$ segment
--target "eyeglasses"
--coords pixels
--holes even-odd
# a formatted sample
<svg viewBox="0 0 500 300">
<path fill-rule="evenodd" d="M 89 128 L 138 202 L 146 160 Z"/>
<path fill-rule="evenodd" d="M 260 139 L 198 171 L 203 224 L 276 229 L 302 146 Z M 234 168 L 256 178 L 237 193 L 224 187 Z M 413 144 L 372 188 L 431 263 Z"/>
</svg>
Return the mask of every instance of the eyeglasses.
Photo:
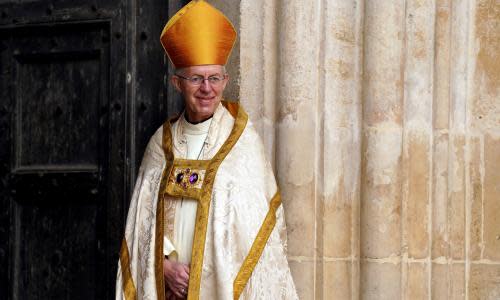
<svg viewBox="0 0 500 300">
<path fill-rule="evenodd" d="M 220 85 L 223 81 L 225 79 L 226 75 L 214 75 L 210 76 L 207 78 L 204 77 L 199 75 L 195 75 L 191 77 L 185 77 L 181 75 L 177 74 L 174 75 L 178 77 L 185 80 L 190 84 L 195 86 L 199 86 L 200 85 L 206 80 L 208 81 L 210 85 L 215 86 Z"/>
</svg>

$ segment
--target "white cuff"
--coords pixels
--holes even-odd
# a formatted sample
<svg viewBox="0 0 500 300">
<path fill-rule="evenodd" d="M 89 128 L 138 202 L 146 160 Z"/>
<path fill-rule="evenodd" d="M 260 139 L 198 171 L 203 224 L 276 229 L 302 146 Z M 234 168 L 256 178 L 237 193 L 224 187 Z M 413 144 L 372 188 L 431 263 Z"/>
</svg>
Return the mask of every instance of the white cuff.
<svg viewBox="0 0 500 300">
<path fill-rule="evenodd" d="M 176 250 L 174 246 L 168 238 L 164 236 L 163 245 L 163 254 L 167 256 L 171 254 Z"/>
</svg>

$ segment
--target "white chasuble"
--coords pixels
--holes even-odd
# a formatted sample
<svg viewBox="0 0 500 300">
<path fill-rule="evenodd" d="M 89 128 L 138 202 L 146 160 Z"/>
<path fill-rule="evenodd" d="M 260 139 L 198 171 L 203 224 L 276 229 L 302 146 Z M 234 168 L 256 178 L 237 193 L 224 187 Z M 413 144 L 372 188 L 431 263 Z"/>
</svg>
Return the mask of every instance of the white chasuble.
<svg viewBox="0 0 500 300">
<path fill-rule="evenodd" d="M 178 228 L 180 218 L 185 217 L 179 205 L 189 199 L 197 202 L 194 219 L 189 284 L 187 299 L 298 299 L 286 257 L 286 231 L 281 200 L 270 164 L 265 158 L 263 145 L 246 114 L 238 104 L 225 102 L 218 107 L 213 116 L 198 161 L 187 154 L 185 125 L 181 119 L 166 122 L 152 137 L 145 152 L 130 205 L 118 266 L 116 299 L 165 299 L 165 284 L 163 276 L 163 260 L 165 252 L 172 251 L 184 252 L 176 235 L 182 234 Z"/>
</svg>

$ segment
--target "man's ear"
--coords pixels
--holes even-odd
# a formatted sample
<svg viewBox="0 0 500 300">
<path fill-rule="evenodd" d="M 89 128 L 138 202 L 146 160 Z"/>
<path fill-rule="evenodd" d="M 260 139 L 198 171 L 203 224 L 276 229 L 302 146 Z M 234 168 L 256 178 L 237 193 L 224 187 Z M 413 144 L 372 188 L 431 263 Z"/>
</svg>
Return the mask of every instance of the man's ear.
<svg viewBox="0 0 500 300">
<path fill-rule="evenodd" d="M 226 86 L 229 81 L 230 77 L 229 78 L 229 74 L 226 73 L 224 78 L 222 90 L 224 90 Z"/>
<path fill-rule="evenodd" d="M 171 84 L 173 85 L 176 90 L 180 93 L 181 91 L 180 83 L 180 79 L 176 76 L 174 75 L 170 77 Z"/>
</svg>

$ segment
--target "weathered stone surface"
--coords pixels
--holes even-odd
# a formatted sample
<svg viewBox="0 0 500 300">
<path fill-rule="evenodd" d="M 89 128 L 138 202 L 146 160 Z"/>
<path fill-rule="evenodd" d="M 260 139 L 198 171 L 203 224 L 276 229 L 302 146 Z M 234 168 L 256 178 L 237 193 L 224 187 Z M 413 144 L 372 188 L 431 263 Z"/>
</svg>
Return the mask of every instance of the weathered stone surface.
<svg viewBox="0 0 500 300">
<path fill-rule="evenodd" d="M 432 278 L 431 285 L 431 299 L 449 299 L 448 294 L 449 270 L 449 266 L 446 264 L 432 264 L 432 270 L 431 274 Z"/>
<path fill-rule="evenodd" d="M 448 133 L 437 133 L 434 135 L 433 166 L 433 175 L 432 186 L 433 190 L 432 199 L 432 243 L 431 258 L 436 258 L 448 256 L 449 252 L 449 244 L 448 205 L 448 163 L 449 159 L 448 146 Z"/>
<path fill-rule="evenodd" d="M 286 212 L 290 225 L 290 256 L 296 256 L 315 257 L 317 245 L 315 229 L 317 220 L 321 215 L 316 212 L 318 197 L 318 192 L 315 188 L 318 180 L 315 167 L 317 158 L 312 150 L 320 145 L 315 133 L 319 122 L 317 118 L 316 105 L 317 101 L 316 96 L 317 84 L 305 84 L 302 78 L 314 78 L 319 73 L 314 64 L 303 64 L 302 61 L 310 61 L 315 57 L 316 49 L 311 47 L 302 47 L 302 43 L 313 45 L 317 43 L 319 37 L 313 29 L 317 23 L 315 5 L 304 6 L 302 0 L 293 0 L 281 4 L 279 17 L 281 21 L 278 25 L 280 32 L 280 73 L 278 79 L 280 100 L 277 107 L 278 116 L 277 121 L 277 150 L 280 154 L 277 158 L 277 177 L 284 195 L 295 209 L 290 209 Z"/>
<path fill-rule="evenodd" d="M 349 1 L 333 0 L 317 1 L 241 0 L 236 15 L 240 15 L 239 92 L 264 141 L 269 156 L 275 165 L 283 196 L 289 233 L 289 256 L 301 299 L 486 299 L 497 296 L 499 283 L 496 269 L 500 261 L 499 155 L 500 151 L 499 54 L 500 4 L 493 0 L 469 0 Z M 234 9 L 232 5 L 221 5 L 223 9 Z M 356 260 L 362 257 L 360 269 Z"/>
<path fill-rule="evenodd" d="M 463 263 L 455 263 L 450 266 L 449 286 L 449 290 L 448 294 L 450 299 L 466 299 L 465 278 L 465 271 L 466 273 L 465 267 Z"/>
<path fill-rule="evenodd" d="M 449 2 L 450 12 L 450 67 L 449 71 L 450 77 L 450 100 L 449 105 L 450 109 L 449 118 L 449 126 L 450 133 L 463 134 L 467 125 L 467 82 L 468 68 L 469 32 L 468 23 L 464 21 L 470 19 L 470 12 L 469 0 L 455 0 Z"/>
<path fill-rule="evenodd" d="M 392 299 L 401 299 L 401 285 L 400 274 L 401 268 L 400 264 L 371 262 L 363 261 L 361 264 L 361 279 L 360 283 L 361 293 L 361 299 L 379 300 Z"/>
<path fill-rule="evenodd" d="M 315 268 L 314 265 L 315 263 L 311 261 L 297 261 L 293 260 L 289 262 L 289 263 L 296 288 L 298 293 L 299 299 L 314 299 L 315 292 L 314 275 Z"/>
<path fill-rule="evenodd" d="M 420 0 L 418 1 L 407 1 L 406 11 L 405 38 L 406 36 L 404 76 L 404 127 L 408 130 L 430 133 L 432 126 L 433 96 L 433 81 L 434 51 L 435 47 L 434 40 L 434 30 L 436 9 L 434 1 L 430 0 Z"/>
<path fill-rule="evenodd" d="M 240 23 L 240 74 L 246 74 L 239 78 L 239 95 L 240 99 L 262 137 L 265 145 L 268 158 L 274 166 L 276 150 L 276 142 L 277 94 L 278 62 L 278 35 L 276 27 L 277 21 L 277 8 L 278 4 L 274 1 L 254 0 L 256 1 L 240 1 L 241 18 Z"/>
<path fill-rule="evenodd" d="M 500 299 L 500 265 L 472 264 L 470 274 L 469 295 L 469 299 L 478 300 L 493 300 Z"/>
<path fill-rule="evenodd" d="M 494 136 L 487 134 L 484 141 L 484 167 L 485 171 L 484 188 L 484 222 L 483 226 L 484 248 L 484 258 L 500 261 L 500 136 Z"/>
<path fill-rule="evenodd" d="M 450 13 L 449 0 L 441 0 L 436 2 L 435 41 L 434 86 L 433 123 L 434 129 L 447 129 L 449 124 L 450 82 L 450 29 Z"/>
<path fill-rule="evenodd" d="M 407 299 L 417 300 L 418 299 L 429 299 L 428 290 L 428 265 L 423 263 L 408 263 L 408 278 L 406 290 L 405 294 Z"/>
<path fill-rule="evenodd" d="M 482 223 L 483 215 L 483 181 L 482 177 L 483 173 L 482 168 L 482 144 L 480 138 L 475 137 L 470 139 L 471 160 L 469 161 L 470 183 L 471 191 L 470 216 L 470 237 L 469 258 L 472 260 L 480 260 L 483 247 L 483 238 L 482 231 L 483 221 Z"/>
<path fill-rule="evenodd" d="M 474 82 L 472 110 L 472 125 L 475 130 L 497 131 L 500 123 L 500 105 L 498 104 L 500 95 L 500 53 L 498 50 L 500 46 L 500 5 L 498 1 L 486 0 L 480 0 L 476 2 L 475 28 L 475 51 L 477 51 L 477 58 L 474 73 Z"/>
<path fill-rule="evenodd" d="M 359 167 L 340 172 L 345 165 L 355 165 L 352 159 L 358 157 L 358 164 L 360 154 L 355 152 L 354 145 L 349 144 L 342 148 L 337 146 L 341 140 L 353 138 L 345 129 L 336 128 L 331 130 L 339 136 L 334 138 L 325 136 L 325 152 L 324 157 L 335 157 L 338 159 L 330 159 L 325 161 L 323 175 L 320 180 L 324 187 L 325 198 L 322 199 L 324 208 L 323 217 L 323 256 L 333 258 L 344 258 L 352 256 L 353 252 L 357 247 L 359 220 Z"/>
<path fill-rule="evenodd" d="M 402 193 L 403 241 L 407 247 L 408 257 L 413 258 L 423 258 L 427 256 L 429 247 L 430 207 L 431 150 L 433 93 L 432 88 L 433 84 L 434 46 L 435 1 L 423 0 L 421 1 L 408 1 L 405 10 L 405 30 L 406 44 L 404 48 L 406 52 L 404 72 L 404 95 L 403 158 L 401 175 L 403 187 Z"/>
<path fill-rule="evenodd" d="M 411 133 L 407 136 L 408 142 L 404 157 L 405 187 L 404 196 L 406 203 L 405 219 L 406 237 L 408 248 L 408 254 L 410 258 L 424 258 L 428 256 L 429 248 L 429 221 L 430 223 L 429 209 L 430 201 L 429 182 L 431 174 L 430 169 L 430 150 L 428 137 L 424 134 Z"/>
<path fill-rule="evenodd" d="M 315 235 L 315 204 L 313 191 L 308 186 L 304 187 L 294 187 L 287 184 L 281 184 L 282 193 L 282 197 L 284 200 L 284 207 L 286 216 L 288 237 L 288 252 L 289 256 L 304 256 L 312 258 L 315 253 L 315 248 L 314 246 L 316 242 Z"/>
<path fill-rule="evenodd" d="M 363 160 L 362 191 L 363 196 L 361 204 L 361 257 L 376 258 L 381 258 L 400 255 L 401 249 L 401 186 L 400 182 L 401 162 L 401 152 L 402 135 L 400 130 L 396 129 L 365 130 Z"/>
<path fill-rule="evenodd" d="M 361 154 L 361 95 L 360 90 L 362 65 L 361 56 L 361 45 L 362 41 L 361 26 L 361 8 L 355 2 L 345 1 L 324 1 L 323 25 L 325 29 L 321 34 L 322 43 L 324 44 L 323 57 L 320 61 L 320 83 L 319 90 L 320 96 L 318 105 L 321 117 L 321 136 L 318 157 L 321 161 L 319 171 L 319 182 L 320 192 L 323 196 L 323 256 L 327 258 L 354 258 L 359 256 L 359 217 Z"/>
<path fill-rule="evenodd" d="M 352 299 L 356 296 L 352 294 L 357 292 L 354 290 L 353 281 L 353 268 L 357 268 L 351 262 L 347 261 L 333 261 L 331 262 L 324 262 L 323 266 L 324 270 L 323 295 L 323 299 Z"/>
<path fill-rule="evenodd" d="M 455 263 L 432 263 L 431 295 L 431 299 L 465 299 L 465 268 L 463 264 Z"/>
<path fill-rule="evenodd" d="M 324 217 L 323 237 L 324 247 L 323 245 L 324 253 L 323 251 L 324 256 L 332 258 L 343 258 L 351 256 L 352 238 L 352 217 L 353 217 L 351 208 L 349 204 L 336 203 L 336 199 L 342 199 L 342 195 L 338 195 L 335 199 L 335 202 L 329 201 L 325 204 Z"/>
<path fill-rule="evenodd" d="M 401 124 L 402 120 L 403 71 L 401 61 L 403 54 L 403 35 L 401 31 L 404 23 L 404 6 L 399 3 L 390 1 L 377 2 L 373 1 L 366 1 L 364 24 L 364 74 L 363 78 L 364 100 L 363 118 L 366 125 L 370 126 L 387 123 Z"/>
<path fill-rule="evenodd" d="M 461 260 L 465 259 L 465 218 L 466 214 L 465 199 L 465 138 L 461 135 L 450 136 L 450 159 L 448 169 L 449 175 L 448 179 L 449 187 L 448 211 L 450 254 L 453 259 Z"/>
</svg>

